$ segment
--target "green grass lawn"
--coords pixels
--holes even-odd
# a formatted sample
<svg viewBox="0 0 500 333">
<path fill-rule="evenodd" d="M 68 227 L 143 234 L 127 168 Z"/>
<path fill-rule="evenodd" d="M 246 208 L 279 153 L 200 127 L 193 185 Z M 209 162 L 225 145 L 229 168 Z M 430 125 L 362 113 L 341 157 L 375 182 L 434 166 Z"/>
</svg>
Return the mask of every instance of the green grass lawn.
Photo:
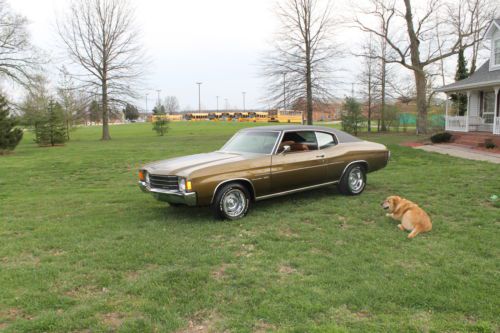
<svg viewBox="0 0 500 333">
<path fill-rule="evenodd" d="M 149 124 L 112 126 L 112 142 L 99 142 L 100 127 L 81 128 L 72 133 L 73 139 L 64 147 L 38 148 L 28 133 L 14 154 L 0 157 L 0 332 L 97 332 L 101 331 L 148 332 L 267 332 L 387 332 L 494 332 L 500 330 L 500 233 L 500 208 L 488 199 L 493 194 L 500 195 L 500 167 L 494 164 L 459 159 L 398 146 L 399 141 L 416 139 L 410 135 L 369 136 L 370 140 L 388 144 L 393 157 L 387 168 L 368 175 L 368 186 L 362 195 L 354 197 L 341 196 L 335 187 L 258 202 L 245 219 L 234 222 L 215 221 L 207 208 L 170 207 L 139 191 L 135 178 L 138 167 L 145 162 L 217 149 L 238 129 L 251 124 L 223 123 L 173 123 L 167 137 L 156 137 Z M 417 202 L 429 212 L 434 224 L 433 231 L 409 241 L 379 206 L 385 196 L 398 194 Z"/>
</svg>

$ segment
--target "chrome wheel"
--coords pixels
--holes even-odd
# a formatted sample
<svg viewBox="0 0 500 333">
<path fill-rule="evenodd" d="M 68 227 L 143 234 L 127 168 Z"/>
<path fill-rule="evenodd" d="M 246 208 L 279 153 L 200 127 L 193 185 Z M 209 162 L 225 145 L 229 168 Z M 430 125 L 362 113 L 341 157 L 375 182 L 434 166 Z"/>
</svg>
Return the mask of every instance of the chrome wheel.
<svg viewBox="0 0 500 333">
<path fill-rule="evenodd" d="M 244 213 L 246 209 L 247 205 L 247 199 L 244 193 L 240 189 L 234 188 L 225 193 L 222 199 L 221 204 L 223 210 L 226 215 L 230 217 L 237 217 Z"/>
<path fill-rule="evenodd" d="M 354 193 L 357 193 L 361 191 L 364 187 L 364 179 L 363 172 L 360 166 L 356 166 L 351 169 L 351 170 L 348 177 L 348 182 L 350 190 Z"/>
</svg>

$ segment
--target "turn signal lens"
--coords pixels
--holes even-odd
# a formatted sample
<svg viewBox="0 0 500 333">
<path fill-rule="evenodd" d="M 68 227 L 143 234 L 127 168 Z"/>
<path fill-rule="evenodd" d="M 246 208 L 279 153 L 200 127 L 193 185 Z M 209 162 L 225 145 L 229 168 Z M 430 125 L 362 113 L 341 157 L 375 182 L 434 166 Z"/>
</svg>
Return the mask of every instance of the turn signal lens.
<svg viewBox="0 0 500 333">
<path fill-rule="evenodd" d="M 192 186 L 191 181 L 186 181 L 186 190 L 190 191 L 192 190 Z"/>
<path fill-rule="evenodd" d="M 145 181 L 145 174 L 144 170 L 139 170 L 138 177 L 139 175 L 139 180 L 144 181 Z"/>
</svg>

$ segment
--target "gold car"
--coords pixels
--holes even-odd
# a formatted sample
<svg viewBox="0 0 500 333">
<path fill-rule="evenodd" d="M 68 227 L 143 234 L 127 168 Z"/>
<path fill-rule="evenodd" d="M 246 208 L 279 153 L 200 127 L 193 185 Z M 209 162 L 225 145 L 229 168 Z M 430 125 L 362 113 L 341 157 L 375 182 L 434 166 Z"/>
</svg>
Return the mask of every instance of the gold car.
<svg viewBox="0 0 500 333">
<path fill-rule="evenodd" d="M 341 192 L 348 195 L 359 195 L 366 187 L 366 174 L 386 166 L 390 153 L 384 145 L 362 140 L 341 131 L 326 127 L 284 125 L 286 126 L 266 126 L 243 129 L 236 133 L 221 149 L 214 152 L 181 157 L 150 163 L 139 170 L 139 185 L 142 190 L 153 194 L 158 200 L 165 201 L 173 205 L 210 206 L 217 218 L 236 219 L 245 216 L 252 202 L 329 185 L 337 184 Z"/>
</svg>

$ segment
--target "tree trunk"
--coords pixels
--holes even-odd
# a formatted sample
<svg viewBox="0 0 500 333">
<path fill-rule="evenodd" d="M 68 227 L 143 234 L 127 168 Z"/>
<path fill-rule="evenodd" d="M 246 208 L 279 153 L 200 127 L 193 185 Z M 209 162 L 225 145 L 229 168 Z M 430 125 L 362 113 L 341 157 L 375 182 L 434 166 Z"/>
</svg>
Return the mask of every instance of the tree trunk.
<svg viewBox="0 0 500 333">
<path fill-rule="evenodd" d="M 371 78 L 372 74 L 370 70 L 370 73 L 368 77 L 368 128 L 368 132 L 371 132 L 371 109 L 372 105 L 371 90 L 372 85 L 371 84 Z"/>
<path fill-rule="evenodd" d="M 306 98 L 307 120 L 307 125 L 312 125 L 313 123 L 313 108 L 312 87 L 311 69 L 310 58 L 310 51 L 308 47 L 306 49 L 306 87 L 307 92 L 305 93 L 307 94 Z"/>
<path fill-rule="evenodd" d="M 410 0 L 404 0 L 405 6 L 406 8 L 405 17 L 410 44 L 410 51 L 412 67 L 415 78 L 417 101 L 417 110 L 418 114 L 417 121 L 417 134 L 427 134 L 427 98 L 425 73 L 423 64 L 420 62 L 419 41 L 414 28 Z"/>
<path fill-rule="evenodd" d="M 417 134 L 427 134 L 427 107 L 426 84 L 426 78 L 423 69 L 418 71 L 414 71 L 416 86 L 416 99 L 418 116 L 417 119 Z"/>
<path fill-rule="evenodd" d="M 109 131 L 109 121 L 108 102 L 107 85 L 107 81 L 105 77 L 102 81 L 102 139 L 100 140 L 106 141 L 111 139 Z"/>
<path fill-rule="evenodd" d="M 385 118 L 386 98 L 386 63 L 384 59 L 382 59 L 381 78 L 381 131 L 384 132 L 387 130 L 385 122 Z M 384 58 L 385 56 L 385 51 L 384 53 Z"/>
</svg>

